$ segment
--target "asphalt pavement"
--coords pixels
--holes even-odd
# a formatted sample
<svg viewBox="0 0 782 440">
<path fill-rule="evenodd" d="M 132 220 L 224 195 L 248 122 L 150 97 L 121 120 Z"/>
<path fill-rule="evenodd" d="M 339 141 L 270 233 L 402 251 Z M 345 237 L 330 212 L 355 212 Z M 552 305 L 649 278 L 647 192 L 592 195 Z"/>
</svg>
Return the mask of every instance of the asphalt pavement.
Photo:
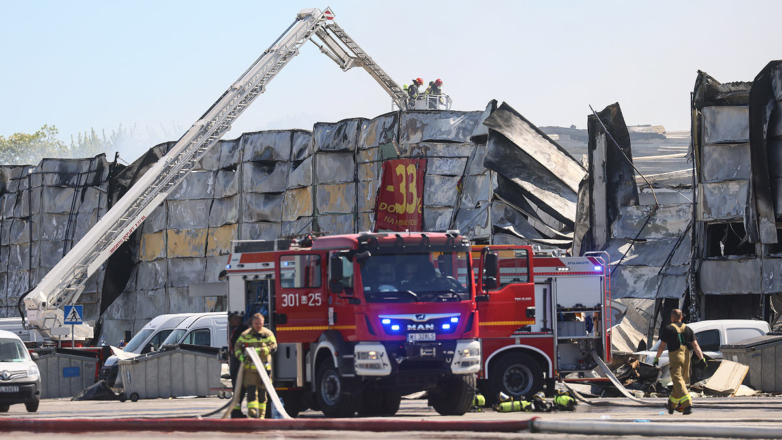
<svg viewBox="0 0 782 440">
<path fill-rule="evenodd" d="M 498 413 L 486 408 L 481 412 L 471 412 L 463 416 L 440 416 L 422 400 L 404 400 L 397 415 L 388 419 L 402 423 L 417 420 L 456 421 L 475 420 L 490 421 L 526 420 L 536 416 L 544 420 L 619 422 L 629 422 L 643 426 L 662 423 L 672 423 L 696 426 L 720 426 L 769 427 L 778 428 L 782 438 L 782 421 L 778 416 L 782 407 L 782 397 L 765 397 L 761 398 L 700 398 L 695 400 L 695 412 L 687 417 L 681 414 L 668 415 L 663 408 L 663 399 L 652 400 L 653 406 L 638 406 L 624 398 L 598 399 L 603 406 L 578 405 L 576 412 L 530 413 Z M 8 413 L 0 414 L 0 426 L 3 418 L 48 419 L 77 419 L 166 418 L 194 417 L 212 411 L 226 404 L 227 400 L 212 398 L 181 398 L 173 399 L 142 400 L 137 402 L 119 402 L 52 400 L 43 400 L 37 413 L 27 413 L 23 405 L 14 405 Z M 247 435 L 293 439 L 318 438 L 335 439 L 354 438 L 397 439 L 402 435 L 409 438 L 454 438 L 468 436 L 472 438 L 527 438 L 531 436 L 538 438 L 601 438 L 597 436 L 586 436 L 554 434 L 532 434 L 528 431 L 515 433 L 472 432 L 468 434 L 453 432 L 423 432 L 409 431 L 402 434 L 395 432 L 375 433 L 367 431 L 260 431 Z M 215 438 L 230 435 L 222 432 L 178 433 L 148 432 L 111 432 L 112 437 L 143 437 L 148 439 L 167 438 Z M 3 439 L 30 438 L 28 433 L 2 433 Z M 300 418 L 323 418 L 322 414 L 314 411 L 304 411 Z M 90 433 L 79 435 L 59 434 L 64 437 L 95 437 Z"/>
</svg>

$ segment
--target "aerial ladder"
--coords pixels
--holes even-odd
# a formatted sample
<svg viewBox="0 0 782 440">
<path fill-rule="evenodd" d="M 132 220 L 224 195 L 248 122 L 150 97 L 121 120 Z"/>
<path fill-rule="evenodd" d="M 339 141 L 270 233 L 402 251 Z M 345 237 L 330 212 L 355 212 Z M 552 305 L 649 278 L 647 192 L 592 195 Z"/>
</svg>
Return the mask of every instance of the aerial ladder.
<svg viewBox="0 0 782 440">
<path fill-rule="evenodd" d="M 299 52 L 300 48 L 308 41 L 312 41 L 325 54 L 346 71 L 354 67 L 363 67 L 390 96 L 397 107 L 404 110 L 408 108 L 408 97 L 395 81 L 333 21 L 334 15 L 329 7 L 323 11 L 313 8 L 300 11 L 291 25 L 229 88 L 153 167 L 148 170 L 128 191 L 85 235 L 41 281 L 36 287 L 22 296 L 29 326 L 39 331 L 45 338 L 55 340 L 84 340 L 93 338 L 93 328 L 87 324 L 74 326 L 64 325 L 63 306 L 76 304 L 88 280 L 132 234 L 164 199 L 180 184 L 203 157 L 231 127 L 232 123 L 260 94 L 264 93 L 268 84 Z M 322 44 L 313 40 L 315 36 Z"/>
</svg>

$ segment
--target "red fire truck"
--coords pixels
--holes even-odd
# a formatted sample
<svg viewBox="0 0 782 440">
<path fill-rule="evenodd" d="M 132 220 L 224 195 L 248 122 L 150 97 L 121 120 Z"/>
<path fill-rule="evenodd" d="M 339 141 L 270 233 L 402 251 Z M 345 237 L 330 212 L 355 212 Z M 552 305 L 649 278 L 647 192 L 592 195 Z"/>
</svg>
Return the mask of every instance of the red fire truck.
<svg viewBox="0 0 782 440">
<path fill-rule="evenodd" d="M 473 246 L 473 258 L 477 288 L 480 339 L 483 358 L 479 379 L 479 387 L 490 402 L 500 391 L 514 397 L 530 397 L 545 386 L 550 393 L 557 378 L 565 379 L 571 373 L 587 373 L 597 366 L 590 353 L 595 352 L 606 361 L 610 361 L 610 277 L 608 255 L 604 253 L 590 253 L 582 257 L 563 257 L 551 252 L 534 253 L 529 246 L 494 246 Z"/>
<path fill-rule="evenodd" d="M 402 395 L 427 390 L 429 403 L 441 415 L 462 415 L 471 407 L 476 387 L 476 375 L 481 367 L 481 348 L 478 340 L 479 318 L 470 242 L 455 232 L 443 233 L 368 233 L 322 237 L 297 243 L 285 240 L 271 242 L 249 241 L 234 242 L 226 273 L 228 277 L 228 307 L 230 312 L 265 314 L 267 325 L 275 332 L 279 345 L 273 368 L 274 379 L 288 412 L 293 415 L 306 406 L 321 411 L 332 417 L 348 417 L 354 414 L 381 415 L 397 413 Z"/>
<path fill-rule="evenodd" d="M 534 253 L 530 246 L 473 246 L 455 231 L 444 233 L 369 233 L 323 237 L 298 243 L 288 240 L 235 242 L 228 266 L 228 311 L 267 316 L 267 325 L 276 333 L 279 346 L 273 370 L 275 384 L 290 415 L 310 407 L 333 417 L 394 414 L 398 410 L 401 396 L 418 391 L 428 390 L 429 402 L 440 414 L 462 414 L 470 408 L 476 387 L 482 388 L 489 401 L 501 391 L 514 397 L 529 396 L 546 386 L 551 391 L 556 378 L 569 372 L 587 372 L 595 366 L 590 357 L 592 350 L 608 361 L 610 354 L 609 323 L 605 320 L 609 298 L 607 265 L 602 255 L 568 258 Z"/>
</svg>

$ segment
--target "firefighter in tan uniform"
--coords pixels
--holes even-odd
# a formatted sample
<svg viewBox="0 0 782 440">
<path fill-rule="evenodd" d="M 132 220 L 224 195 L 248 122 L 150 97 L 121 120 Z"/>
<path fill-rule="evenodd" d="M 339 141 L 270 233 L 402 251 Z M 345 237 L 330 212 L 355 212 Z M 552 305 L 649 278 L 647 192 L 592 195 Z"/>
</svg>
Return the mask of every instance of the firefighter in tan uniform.
<svg viewBox="0 0 782 440">
<path fill-rule="evenodd" d="M 253 418 L 265 418 L 267 396 L 265 387 L 255 365 L 245 351 L 246 347 L 254 347 L 271 379 L 271 356 L 277 349 L 276 339 L 272 331 L 264 327 L 264 316 L 257 312 L 252 318 L 252 326 L 241 334 L 234 347 L 234 352 L 237 358 L 242 362 L 244 370 L 242 383 L 242 387 L 246 391 L 247 397 L 248 417 Z M 235 409 L 242 410 L 240 406 Z"/>
<path fill-rule="evenodd" d="M 687 384 L 689 380 L 690 360 L 690 347 L 694 350 L 699 362 L 705 365 L 706 361 L 691 328 L 682 323 L 682 310 L 674 309 L 671 314 L 671 324 L 661 328 L 659 333 L 661 342 L 652 365 L 657 366 L 659 362 L 659 357 L 668 346 L 670 372 L 673 383 L 673 390 L 666 405 L 669 414 L 673 414 L 677 407 L 681 407 L 685 415 L 692 413 L 692 401 L 687 389 Z"/>
</svg>

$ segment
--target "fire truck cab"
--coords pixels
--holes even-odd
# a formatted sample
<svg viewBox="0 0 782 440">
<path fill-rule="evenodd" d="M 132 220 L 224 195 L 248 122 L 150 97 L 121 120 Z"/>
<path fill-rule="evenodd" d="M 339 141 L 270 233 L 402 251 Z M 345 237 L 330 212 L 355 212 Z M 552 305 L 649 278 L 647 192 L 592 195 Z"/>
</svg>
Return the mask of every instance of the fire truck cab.
<svg viewBox="0 0 782 440">
<path fill-rule="evenodd" d="M 610 278 L 608 255 L 604 253 L 591 253 L 581 257 L 564 257 L 552 252 L 534 252 L 530 246 L 501 245 L 477 246 L 473 247 L 473 260 L 476 268 L 477 300 L 480 325 L 480 337 L 483 362 L 478 384 L 488 401 L 492 401 L 500 391 L 515 398 L 528 398 L 544 388 L 551 394 L 557 377 L 567 381 L 569 376 L 584 376 L 597 366 L 592 356 L 593 351 L 605 361 L 610 361 Z"/>
<path fill-rule="evenodd" d="M 402 395 L 428 390 L 429 403 L 442 415 L 462 415 L 471 407 L 481 363 L 481 348 L 478 340 L 479 318 L 475 297 L 476 293 L 470 243 L 456 232 L 442 233 L 368 233 L 322 237 L 310 240 L 244 241 L 235 241 L 226 270 L 229 285 L 228 310 L 249 317 L 258 312 L 266 317 L 266 325 L 275 333 L 279 346 L 274 358 L 273 377 L 287 411 L 292 415 L 307 407 L 321 410 L 329 417 L 349 417 L 358 411 L 361 415 L 385 415 L 397 413 Z"/>
</svg>

